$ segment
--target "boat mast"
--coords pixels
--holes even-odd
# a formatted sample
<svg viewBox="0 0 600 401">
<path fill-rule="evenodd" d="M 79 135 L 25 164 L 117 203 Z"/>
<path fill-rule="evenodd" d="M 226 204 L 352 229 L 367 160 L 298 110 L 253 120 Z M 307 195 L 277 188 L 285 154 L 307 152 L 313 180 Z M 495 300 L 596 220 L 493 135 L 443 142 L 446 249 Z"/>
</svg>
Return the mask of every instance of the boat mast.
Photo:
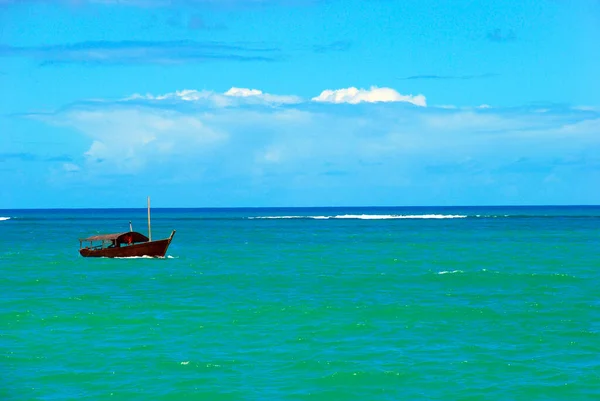
<svg viewBox="0 0 600 401">
<path fill-rule="evenodd" d="M 152 241 L 151 232 L 150 214 L 150 198 L 149 195 L 147 200 L 148 204 L 148 225 L 149 241 Z"/>
</svg>

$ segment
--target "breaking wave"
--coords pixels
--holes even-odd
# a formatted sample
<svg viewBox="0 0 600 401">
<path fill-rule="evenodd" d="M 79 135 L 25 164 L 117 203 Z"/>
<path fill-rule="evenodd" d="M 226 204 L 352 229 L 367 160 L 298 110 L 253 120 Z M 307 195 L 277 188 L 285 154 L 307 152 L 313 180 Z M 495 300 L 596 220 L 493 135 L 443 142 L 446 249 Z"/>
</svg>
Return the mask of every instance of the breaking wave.
<svg viewBox="0 0 600 401">
<path fill-rule="evenodd" d="M 373 220 L 396 219 L 443 219 L 466 218 L 466 215 L 452 215 L 434 214 L 412 215 L 379 215 L 363 214 L 359 215 L 347 214 L 346 215 L 318 216 L 263 216 L 247 217 L 250 219 L 352 219 Z"/>
<path fill-rule="evenodd" d="M 0 217 L 0 221 L 4 221 L 12 219 L 9 217 Z"/>
</svg>

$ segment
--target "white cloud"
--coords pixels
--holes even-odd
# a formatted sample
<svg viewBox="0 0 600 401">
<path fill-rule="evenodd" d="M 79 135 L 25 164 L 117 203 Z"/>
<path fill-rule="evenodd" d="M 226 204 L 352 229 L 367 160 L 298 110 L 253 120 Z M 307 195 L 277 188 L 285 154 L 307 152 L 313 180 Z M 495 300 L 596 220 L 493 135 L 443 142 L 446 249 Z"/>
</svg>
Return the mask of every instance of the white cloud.
<svg viewBox="0 0 600 401">
<path fill-rule="evenodd" d="M 369 90 L 352 87 L 343 89 L 333 90 L 325 90 L 318 96 L 311 99 L 316 102 L 341 103 L 345 103 L 356 104 L 362 102 L 372 103 L 379 102 L 405 102 L 424 107 L 426 106 L 426 98 L 422 95 L 402 95 L 395 90 L 390 88 L 380 88 L 373 86 Z"/>
<path fill-rule="evenodd" d="M 293 104 L 300 103 L 304 100 L 298 96 L 290 95 L 276 95 L 262 92 L 261 90 L 255 89 L 233 87 L 224 93 L 220 93 L 204 90 L 200 91 L 191 89 L 186 89 L 159 95 L 145 94 L 147 95 L 135 94 L 124 99 L 125 101 L 136 100 L 149 100 L 158 101 L 169 100 L 200 103 L 205 102 L 217 107 L 227 107 L 236 106 L 242 104 Z"/>
<path fill-rule="evenodd" d="M 240 97 L 257 96 L 263 95 L 263 92 L 259 90 L 255 89 L 241 88 L 233 87 L 228 90 L 228 91 L 224 93 L 227 96 L 236 96 Z"/>
<path fill-rule="evenodd" d="M 207 91 L 201 91 L 184 89 L 184 90 L 173 92 L 175 93 L 169 93 L 162 95 L 156 97 L 155 99 L 160 100 L 172 98 L 177 98 L 184 101 L 195 101 L 206 98 L 210 98 L 213 92 Z"/>
<path fill-rule="evenodd" d="M 191 89 L 185 89 L 159 95 L 155 95 L 148 93 L 144 95 L 138 94 L 137 93 L 123 99 L 124 101 L 141 100 L 162 101 L 169 100 L 189 102 L 198 102 L 204 100 L 208 100 L 213 102 L 219 106 L 226 106 L 230 103 L 223 99 L 223 95 L 204 90 L 200 91 Z"/>
<path fill-rule="evenodd" d="M 225 96 L 240 98 L 253 99 L 257 99 L 267 103 L 291 104 L 300 103 L 303 101 L 300 97 L 292 95 L 277 95 L 265 93 L 259 90 L 255 89 L 241 88 L 233 87 L 224 93 Z"/>
</svg>

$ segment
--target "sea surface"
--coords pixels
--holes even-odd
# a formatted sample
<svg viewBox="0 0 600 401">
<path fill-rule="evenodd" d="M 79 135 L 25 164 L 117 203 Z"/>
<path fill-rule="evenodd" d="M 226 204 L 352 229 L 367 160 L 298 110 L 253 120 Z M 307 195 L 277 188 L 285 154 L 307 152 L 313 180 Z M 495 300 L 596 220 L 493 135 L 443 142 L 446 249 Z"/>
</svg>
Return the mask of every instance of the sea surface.
<svg viewBox="0 0 600 401">
<path fill-rule="evenodd" d="M 0 210 L 0 400 L 600 400 L 600 207 L 431 207 L 419 208 L 194 209 L 152 209 L 152 238 L 166 238 L 173 228 L 177 231 L 166 258 L 99 259 L 79 257 L 79 239 L 95 234 L 128 231 L 130 219 L 135 230 L 147 234 L 146 209 L 60 210 Z"/>
</svg>

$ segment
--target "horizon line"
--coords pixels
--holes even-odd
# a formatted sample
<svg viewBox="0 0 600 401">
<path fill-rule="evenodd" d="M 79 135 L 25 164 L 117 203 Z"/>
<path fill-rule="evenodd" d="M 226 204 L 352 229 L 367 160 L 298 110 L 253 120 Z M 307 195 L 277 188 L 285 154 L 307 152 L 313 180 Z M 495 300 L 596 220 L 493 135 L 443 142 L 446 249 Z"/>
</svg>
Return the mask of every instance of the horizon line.
<svg viewBox="0 0 600 401">
<path fill-rule="evenodd" d="M 151 210 L 164 210 L 183 209 L 206 210 L 234 210 L 263 209 L 345 209 L 352 208 L 356 209 L 379 208 L 482 208 L 486 207 L 490 208 L 501 207 L 517 208 L 532 207 L 600 207 L 600 204 L 524 204 L 520 205 L 516 204 L 498 204 L 494 205 L 381 205 L 359 206 L 240 206 L 208 207 L 183 207 L 179 206 L 173 207 L 151 207 Z M 0 208 L 0 211 L 16 211 L 39 210 L 48 210 L 52 211 L 63 210 L 146 210 L 148 207 L 61 207 L 41 208 L 30 207 L 26 208 Z"/>
</svg>

